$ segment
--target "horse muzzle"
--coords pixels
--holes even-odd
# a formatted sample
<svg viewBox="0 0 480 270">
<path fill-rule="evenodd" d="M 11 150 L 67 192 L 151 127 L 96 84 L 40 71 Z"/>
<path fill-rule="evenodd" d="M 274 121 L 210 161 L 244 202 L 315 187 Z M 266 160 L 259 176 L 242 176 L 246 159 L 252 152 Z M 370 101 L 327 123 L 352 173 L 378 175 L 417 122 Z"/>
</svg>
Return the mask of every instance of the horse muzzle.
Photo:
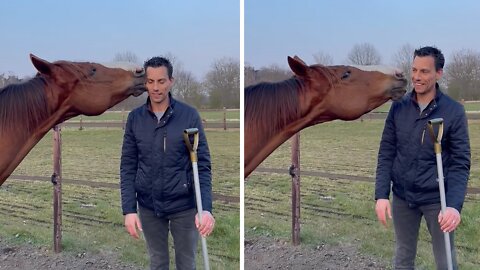
<svg viewBox="0 0 480 270">
<path fill-rule="evenodd" d="M 391 99 L 394 101 L 398 101 L 399 100 L 403 97 L 406 92 L 406 91 L 405 87 L 398 87 L 390 90 Z"/>
</svg>

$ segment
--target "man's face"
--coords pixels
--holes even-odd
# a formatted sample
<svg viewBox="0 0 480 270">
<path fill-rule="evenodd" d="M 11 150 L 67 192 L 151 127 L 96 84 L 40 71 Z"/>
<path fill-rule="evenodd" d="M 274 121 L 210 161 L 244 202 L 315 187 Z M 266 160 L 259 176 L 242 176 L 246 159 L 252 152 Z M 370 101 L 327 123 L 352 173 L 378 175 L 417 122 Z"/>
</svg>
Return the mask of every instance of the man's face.
<svg viewBox="0 0 480 270">
<path fill-rule="evenodd" d="M 422 57 L 416 56 L 413 61 L 412 70 L 412 81 L 414 89 L 417 94 L 422 95 L 430 93 L 431 91 L 435 91 L 435 83 L 442 77 L 443 73 L 443 69 L 435 70 L 435 65 L 433 56 L 428 56 Z"/>
<path fill-rule="evenodd" d="M 168 76 L 168 71 L 166 67 L 162 66 L 160 67 L 147 67 L 146 71 L 146 75 L 147 79 L 146 84 L 145 83 L 152 104 L 162 105 L 168 103 L 168 94 L 173 84 L 173 77 L 171 80 Z"/>
</svg>

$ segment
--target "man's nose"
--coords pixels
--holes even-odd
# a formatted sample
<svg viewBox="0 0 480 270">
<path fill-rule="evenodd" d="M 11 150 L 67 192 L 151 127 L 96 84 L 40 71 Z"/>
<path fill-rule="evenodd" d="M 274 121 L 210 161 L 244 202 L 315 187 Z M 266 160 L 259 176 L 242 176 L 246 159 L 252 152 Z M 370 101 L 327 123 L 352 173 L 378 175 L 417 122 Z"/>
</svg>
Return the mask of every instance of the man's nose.
<svg viewBox="0 0 480 270">
<path fill-rule="evenodd" d="M 418 72 L 416 72 L 412 71 L 411 75 L 412 81 L 416 81 L 420 79 L 418 75 Z"/>
</svg>

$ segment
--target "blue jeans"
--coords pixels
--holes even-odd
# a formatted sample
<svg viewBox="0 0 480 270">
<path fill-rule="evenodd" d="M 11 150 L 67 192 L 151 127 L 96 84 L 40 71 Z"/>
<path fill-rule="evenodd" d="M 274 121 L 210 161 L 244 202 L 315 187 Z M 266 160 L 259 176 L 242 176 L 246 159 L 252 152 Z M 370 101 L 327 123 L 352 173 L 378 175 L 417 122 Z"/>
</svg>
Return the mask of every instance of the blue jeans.
<svg viewBox="0 0 480 270">
<path fill-rule="evenodd" d="M 169 231 L 171 231 L 174 243 L 176 269 L 181 270 L 191 270 L 196 269 L 195 259 L 199 234 L 195 226 L 194 217 L 195 219 L 196 209 L 192 209 L 173 214 L 163 218 L 158 218 L 152 210 L 139 206 L 139 216 L 142 224 L 143 232 L 146 240 L 150 261 L 150 270 L 169 270 L 169 258 L 168 235 Z"/>
<path fill-rule="evenodd" d="M 417 246 L 419 230 L 422 217 L 424 217 L 430 234 L 432 238 L 432 247 L 436 265 L 438 270 L 448 269 L 443 231 L 441 231 L 438 221 L 438 215 L 441 209 L 440 203 L 413 207 L 409 207 L 408 203 L 397 196 L 393 195 L 392 206 L 392 213 L 395 232 L 395 250 L 394 269 L 404 269 L 413 270 L 415 265 L 415 259 L 417 251 Z M 450 242 L 452 253 L 453 268 L 457 270 L 454 242 L 454 233 L 450 232 Z"/>
</svg>

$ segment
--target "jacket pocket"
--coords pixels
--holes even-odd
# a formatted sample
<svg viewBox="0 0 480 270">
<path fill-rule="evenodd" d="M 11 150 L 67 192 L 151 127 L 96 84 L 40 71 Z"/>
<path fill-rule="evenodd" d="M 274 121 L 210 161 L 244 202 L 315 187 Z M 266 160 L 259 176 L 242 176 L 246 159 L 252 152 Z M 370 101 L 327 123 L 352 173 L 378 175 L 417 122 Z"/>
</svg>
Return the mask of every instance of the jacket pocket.
<svg viewBox="0 0 480 270">
<path fill-rule="evenodd" d="M 418 167 L 423 168 L 417 172 L 417 178 L 415 188 L 416 186 L 416 190 L 428 192 L 429 191 L 438 191 L 439 186 L 438 185 L 438 177 L 436 168 L 436 164 L 427 162 Z"/>
<path fill-rule="evenodd" d="M 151 180 L 149 180 L 144 172 L 140 169 L 138 169 L 137 172 L 135 179 L 135 190 L 140 193 L 145 193 L 151 190 L 152 189 L 152 185 Z"/>
<path fill-rule="evenodd" d="M 192 182 L 187 171 L 182 171 L 178 173 L 170 180 L 166 180 L 168 184 L 165 184 L 164 189 L 164 197 L 166 200 L 189 195 L 191 194 L 192 186 Z"/>
</svg>

